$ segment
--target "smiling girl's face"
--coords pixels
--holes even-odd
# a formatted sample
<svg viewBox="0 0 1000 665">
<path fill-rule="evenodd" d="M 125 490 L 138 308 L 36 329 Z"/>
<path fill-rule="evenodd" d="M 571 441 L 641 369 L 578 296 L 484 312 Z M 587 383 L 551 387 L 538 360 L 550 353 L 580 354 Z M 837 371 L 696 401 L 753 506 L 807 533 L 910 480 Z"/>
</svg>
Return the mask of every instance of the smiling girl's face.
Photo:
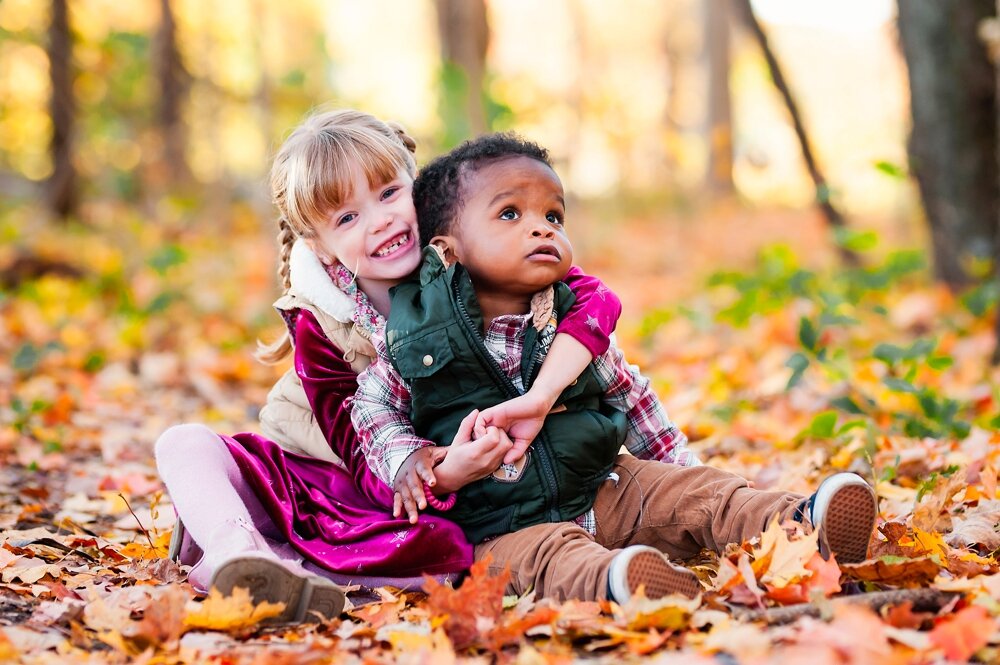
<svg viewBox="0 0 1000 665">
<path fill-rule="evenodd" d="M 350 194 L 341 206 L 330 212 L 323 223 L 316 225 L 315 233 L 309 240 L 311 248 L 325 265 L 338 261 L 354 273 L 362 290 L 367 292 L 377 286 L 384 288 L 394 285 L 413 272 L 420 263 L 421 257 L 415 209 L 412 200 L 413 177 L 401 168 L 393 180 L 371 188 L 364 174 L 359 170 L 355 170 Z"/>
</svg>

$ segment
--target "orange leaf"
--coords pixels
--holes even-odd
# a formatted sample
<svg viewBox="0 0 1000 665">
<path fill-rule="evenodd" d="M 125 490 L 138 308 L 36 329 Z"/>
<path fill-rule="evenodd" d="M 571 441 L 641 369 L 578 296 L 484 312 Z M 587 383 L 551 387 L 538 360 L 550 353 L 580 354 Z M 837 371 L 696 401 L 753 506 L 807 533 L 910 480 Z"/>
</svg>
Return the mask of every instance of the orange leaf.
<svg viewBox="0 0 1000 665">
<path fill-rule="evenodd" d="M 784 587 L 775 587 L 768 584 L 766 596 L 782 604 L 794 604 L 810 602 L 814 593 L 818 590 L 825 597 L 829 597 L 841 590 L 839 580 L 841 575 L 840 568 L 833 556 L 828 560 L 824 560 L 817 551 L 804 567 L 813 573 L 798 584 L 790 584 Z"/>
<path fill-rule="evenodd" d="M 996 629 L 996 623 L 989 615 L 985 608 L 978 606 L 970 606 L 945 619 L 931 630 L 929 637 L 932 644 L 942 649 L 949 660 L 954 661 L 965 662 L 978 650 L 987 644 Z"/>
<path fill-rule="evenodd" d="M 427 605 L 432 615 L 445 617 L 444 628 L 456 649 L 461 649 L 476 643 L 492 631 L 503 611 L 502 605 L 504 590 L 510 577 L 509 566 L 498 576 L 490 576 L 488 572 L 491 560 L 490 556 L 472 565 L 469 576 L 458 589 L 442 584 L 427 576 L 424 588 L 428 595 Z"/>
</svg>

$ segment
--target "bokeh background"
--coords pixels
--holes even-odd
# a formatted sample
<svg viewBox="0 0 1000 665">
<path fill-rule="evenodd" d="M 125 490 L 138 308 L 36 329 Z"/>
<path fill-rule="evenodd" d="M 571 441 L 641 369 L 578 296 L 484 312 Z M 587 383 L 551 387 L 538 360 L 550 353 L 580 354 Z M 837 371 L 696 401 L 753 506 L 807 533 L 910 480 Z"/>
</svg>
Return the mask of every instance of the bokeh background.
<svg viewBox="0 0 1000 665">
<path fill-rule="evenodd" d="M 629 353 L 652 374 L 671 411 L 695 438 L 716 441 L 728 437 L 792 439 L 830 399 L 795 404 L 760 430 L 738 426 L 804 372 L 796 353 L 823 367 L 822 345 L 858 339 L 866 358 L 880 340 L 910 348 L 916 338 L 966 340 L 961 400 L 970 422 L 992 423 L 997 401 L 989 363 L 997 285 L 991 274 L 997 234 L 996 74 L 988 53 L 995 33 L 993 1 L 851 0 L 624 0 L 620 2 L 497 0 L 141 0 L 3 0 L 0 7 L 0 297 L 6 333 L 0 337 L 0 403 L 8 404 L 0 443 L 28 464 L 64 451 L 68 425 L 76 446 L 102 446 L 110 459 L 137 442 L 147 447 L 160 430 L 178 420 L 206 420 L 221 430 L 250 429 L 270 383 L 282 371 L 253 361 L 254 344 L 278 333 L 275 222 L 266 179 L 271 156 L 292 127 L 314 108 L 348 106 L 401 122 L 417 138 L 420 163 L 483 130 L 515 130 L 549 148 L 570 196 L 568 228 L 581 266 L 607 281 L 626 304 L 618 335 Z M 895 397 L 920 414 L 917 392 Z M 932 354 L 921 346 L 904 360 L 928 360 Z M 819 390 L 843 389 L 834 375 Z M 836 325 L 856 325 L 841 340 Z"/>
</svg>

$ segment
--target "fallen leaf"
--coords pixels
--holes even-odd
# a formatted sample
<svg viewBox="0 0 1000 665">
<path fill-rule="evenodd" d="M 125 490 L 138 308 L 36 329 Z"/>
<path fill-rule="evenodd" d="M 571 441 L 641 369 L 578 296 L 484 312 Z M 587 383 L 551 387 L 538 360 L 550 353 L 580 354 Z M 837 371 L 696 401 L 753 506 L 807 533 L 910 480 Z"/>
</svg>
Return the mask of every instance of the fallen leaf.
<svg viewBox="0 0 1000 665">
<path fill-rule="evenodd" d="M 202 603 L 191 601 L 187 604 L 187 613 L 183 622 L 185 627 L 191 629 L 214 630 L 233 632 L 241 632 L 254 627 L 261 622 L 281 614 L 285 608 L 285 604 L 264 602 L 256 605 L 252 602 L 249 590 L 239 587 L 235 587 L 231 596 L 224 596 L 214 587 Z"/>
<path fill-rule="evenodd" d="M 840 566 L 843 572 L 858 580 L 910 587 L 926 585 L 935 579 L 940 569 L 940 565 L 929 557 L 908 558 L 892 557 L 886 556 L 856 564 L 844 564 Z"/>
<path fill-rule="evenodd" d="M 941 649 L 950 661 L 966 662 L 977 651 L 988 643 L 997 628 L 996 621 L 990 617 L 986 609 L 979 606 L 969 606 L 950 616 L 944 618 L 930 631 L 929 638 L 931 643 Z"/>
<path fill-rule="evenodd" d="M 424 588 L 428 595 L 427 606 L 432 615 L 444 618 L 444 629 L 456 649 L 462 649 L 477 642 L 495 626 L 503 610 L 504 590 L 510 576 L 509 569 L 505 569 L 500 575 L 492 576 L 488 573 L 491 557 L 473 563 L 469 575 L 457 590 L 430 577 L 426 577 Z"/>
<path fill-rule="evenodd" d="M 806 565 L 817 552 L 818 529 L 807 535 L 791 540 L 776 518 L 771 521 L 766 531 L 762 534 L 759 549 L 755 549 L 755 557 L 769 559 L 766 568 L 762 571 L 755 566 L 754 570 L 761 582 L 775 588 L 779 588 L 813 575 Z M 759 552 L 768 556 L 760 556 Z"/>
<path fill-rule="evenodd" d="M 971 546 L 978 545 L 989 551 L 1000 549 L 1000 533 L 997 528 L 1000 524 L 1000 501 L 996 500 L 982 501 L 976 506 L 967 510 L 963 515 L 953 516 L 952 530 L 945 539 L 950 544 L 954 546 Z"/>
</svg>

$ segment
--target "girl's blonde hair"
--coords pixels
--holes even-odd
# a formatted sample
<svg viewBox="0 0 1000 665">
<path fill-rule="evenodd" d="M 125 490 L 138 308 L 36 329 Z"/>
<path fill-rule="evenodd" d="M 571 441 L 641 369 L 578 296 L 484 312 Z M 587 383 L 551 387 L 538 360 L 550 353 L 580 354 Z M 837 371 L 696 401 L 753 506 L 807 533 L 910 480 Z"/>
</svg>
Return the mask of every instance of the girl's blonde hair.
<svg viewBox="0 0 1000 665">
<path fill-rule="evenodd" d="M 292 246 L 298 237 L 312 237 L 329 212 L 338 208 L 351 196 L 355 174 L 359 172 L 364 175 L 369 187 L 373 189 L 394 179 L 401 169 L 415 177 L 416 167 L 413 155 L 416 145 L 399 124 L 379 120 L 372 115 L 353 110 L 334 110 L 317 113 L 309 117 L 293 130 L 275 156 L 270 175 L 273 201 L 279 212 L 279 262 L 278 273 L 284 293 L 290 289 L 290 258 Z M 259 344 L 257 358 L 266 363 L 276 363 L 289 354 L 292 348 L 289 335 L 286 330 L 277 341 L 269 345 Z"/>
</svg>

